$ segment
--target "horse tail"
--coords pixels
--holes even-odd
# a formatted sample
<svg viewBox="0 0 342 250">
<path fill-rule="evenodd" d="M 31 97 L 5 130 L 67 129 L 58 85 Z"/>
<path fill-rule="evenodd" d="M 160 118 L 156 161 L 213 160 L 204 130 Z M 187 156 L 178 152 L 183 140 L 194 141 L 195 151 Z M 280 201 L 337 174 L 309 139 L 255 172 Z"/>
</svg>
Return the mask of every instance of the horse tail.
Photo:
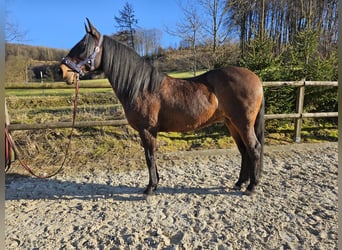
<svg viewBox="0 0 342 250">
<path fill-rule="evenodd" d="M 263 97 L 261 106 L 260 107 L 254 126 L 255 133 L 258 140 L 261 145 L 260 158 L 259 172 L 258 170 L 259 176 L 260 177 L 263 166 L 263 157 L 264 139 L 264 120 L 265 106 L 264 97 Z"/>
</svg>

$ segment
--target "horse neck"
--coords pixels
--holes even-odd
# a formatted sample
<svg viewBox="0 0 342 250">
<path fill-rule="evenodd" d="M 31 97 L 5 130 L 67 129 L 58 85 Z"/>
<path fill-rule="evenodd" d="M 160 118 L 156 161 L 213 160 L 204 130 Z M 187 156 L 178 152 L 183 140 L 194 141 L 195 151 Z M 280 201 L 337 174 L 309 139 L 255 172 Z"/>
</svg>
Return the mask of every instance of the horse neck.
<svg viewBox="0 0 342 250">
<path fill-rule="evenodd" d="M 104 72 L 111 84 L 119 99 L 122 100 L 127 99 L 131 101 L 136 98 L 139 94 L 146 90 L 153 91 L 159 86 L 165 76 L 163 73 L 159 72 L 151 65 L 139 56 L 136 52 L 117 41 L 109 37 L 104 37 L 102 57 L 102 67 Z"/>
</svg>

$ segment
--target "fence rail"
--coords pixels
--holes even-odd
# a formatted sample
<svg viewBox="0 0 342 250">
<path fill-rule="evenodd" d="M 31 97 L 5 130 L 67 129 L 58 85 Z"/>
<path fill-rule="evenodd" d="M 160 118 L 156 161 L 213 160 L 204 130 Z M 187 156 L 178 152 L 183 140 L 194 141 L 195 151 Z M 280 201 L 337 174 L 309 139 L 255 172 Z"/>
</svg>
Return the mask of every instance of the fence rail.
<svg viewBox="0 0 342 250">
<path fill-rule="evenodd" d="M 302 119 L 307 118 L 337 117 L 338 117 L 338 112 L 328 112 L 306 113 L 303 112 L 304 108 L 304 91 L 306 86 L 329 86 L 338 87 L 338 81 L 304 81 L 288 81 L 268 82 L 264 82 L 263 85 L 265 87 L 272 87 L 293 86 L 298 87 L 297 101 L 296 108 L 296 113 L 286 114 L 265 114 L 264 120 L 277 119 L 295 119 L 295 133 L 294 137 L 296 142 L 300 142 L 301 138 L 300 134 L 301 134 Z M 29 130 L 46 129 L 67 128 L 71 128 L 72 124 L 71 122 L 57 122 L 59 123 L 36 124 L 8 124 L 8 128 L 10 131 L 17 130 Z M 105 126 L 118 126 L 127 125 L 128 123 L 126 119 L 120 120 L 98 121 L 81 121 L 75 123 L 75 127 L 82 127 Z"/>
<path fill-rule="evenodd" d="M 336 87 L 338 86 L 338 82 L 336 81 L 307 81 L 303 80 L 301 81 L 274 81 L 264 82 L 263 85 L 265 87 L 272 87 L 291 86 L 301 87 L 310 86 L 329 86 Z"/>
</svg>

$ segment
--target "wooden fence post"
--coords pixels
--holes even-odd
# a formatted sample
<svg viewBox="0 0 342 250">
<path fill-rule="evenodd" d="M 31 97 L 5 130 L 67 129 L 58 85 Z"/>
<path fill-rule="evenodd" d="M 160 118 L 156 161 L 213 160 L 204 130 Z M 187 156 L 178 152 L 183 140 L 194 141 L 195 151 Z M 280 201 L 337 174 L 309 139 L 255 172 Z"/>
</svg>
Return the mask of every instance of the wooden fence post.
<svg viewBox="0 0 342 250">
<path fill-rule="evenodd" d="M 297 99 L 296 106 L 296 112 L 299 116 L 299 118 L 296 118 L 295 121 L 295 142 L 298 143 L 301 141 L 301 136 L 302 118 L 304 104 L 304 100 L 305 84 L 305 79 L 303 79 L 303 85 L 301 85 L 298 89 Z"/>
<path fill-rule="evenodd" d="M 15 149 L 10 146 L 9 142 L 6 137 L 6 134 L 5 136 L 5 151 L 6 149 L 5 156 L 5 170 L 7 171 L 9 167 L 10 167 L 12 162 L 14 162 L 16 158 Z M 10 117 L 8 113 L 7 103 L 5 98 L 5 125 L 6 127 L 10 126 Z M 11 139 L 11 135 L 9 134 L 8 135 Z"/>
<path fill-rule="evenodd" d="M 5 98 L 5 125 L 8 126 L 10 125 L 10 118 L 8 112 L 6 100 Z"/>
</svg>

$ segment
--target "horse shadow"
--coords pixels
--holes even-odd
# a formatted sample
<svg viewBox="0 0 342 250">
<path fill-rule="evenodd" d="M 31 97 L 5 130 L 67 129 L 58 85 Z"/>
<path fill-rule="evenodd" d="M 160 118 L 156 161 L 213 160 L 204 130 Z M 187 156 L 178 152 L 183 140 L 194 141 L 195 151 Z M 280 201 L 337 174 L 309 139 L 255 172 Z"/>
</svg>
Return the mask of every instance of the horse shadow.
<svg viewBox="0 0 342 250">
<path fill-rule="evenodd" d="M 146 200 L 147 196 L 143 195 L 144 187 L 138 187 L 123 185 L 114 186 L 109 184 L 88 183 L 82 182 L 83 183 L 53 179 L 41 179 L 24 175 L 14 174 L 7 174 L 5 180 L 5 200 L 11 201 L 16 200 L 37 200 L 41 199 L 52 200 L 62 199 L 67 200 L 78 199 L 85 200 L 108 199 L 120 201 L 139 201 Z M 157 189 L 156 196 L 165 194 L 174 195 L 182 194 L 209 195 L 243 196 L 243 192 L 236 190 L 230 190 L 224 187 L 190 187 L 182 185 L 183 186 L 164 187 L 162 186 Z"/>
</svg>

